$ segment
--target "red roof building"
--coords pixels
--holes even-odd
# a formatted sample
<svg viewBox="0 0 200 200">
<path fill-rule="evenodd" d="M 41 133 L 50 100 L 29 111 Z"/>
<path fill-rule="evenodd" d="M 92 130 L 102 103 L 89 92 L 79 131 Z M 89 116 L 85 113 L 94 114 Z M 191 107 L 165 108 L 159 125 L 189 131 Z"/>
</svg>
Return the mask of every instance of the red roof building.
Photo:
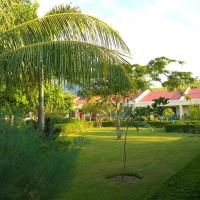
<svg viewBox="0 0 200 200">
<path fill-rule="evenodd" d="M 191 89 L 189 88 L 185 90 L 184 94 L 191 97 L 191 99 L 186 99 L 184 95 L 181 95 L 179 91 L 172 91 L 174 92 L 166 91 L 151 91 L 149 90 L 145 91 L 136 98 L 129 102 L 135 107 L 145 107 L 152 104 L 154 99 L 157 99 L 161 97 L 164 97 L 169 99 L 169 103 L 165 106 L 172 108 L 175 112 L 178 119 L 179 118 L 181 119 L 187 117 L 187 116 L 189 113 L 188 111 L 189 105 L 200 104 L 200 88 L 195 88 Z"/>
<path fill-rule="evenodd" d="M 150 92 L 139 101 L 142 102 L 147 102 L 155 100 L 153 99 L 159 99 L 157 98 L 163 97 L 168 98 L 170 100 L 176 100 L 180 99 L 181 95 L 179 91 L 170 92 L 168 91 L 161 91 L 157 92 Z"/>
<path fill-rule="evenodd" d="M 131 105 L 132 103 L 133 107 L 145 107 L 152 104 L 153 100 L 157 99 L 161 97 L 169 98 L 169 102 L 166 106 L 171 108 L 175 111 L 177 118 L 182 118 L 188 115 L 188 111 L 189 105 L 196 104 L 200 104 L 200 88 L 195 88 L 191 89 L 189 88 L 185 90 L 184 94 L 191 97 L 189 100 L 184 97 L 184 95 L 181 95 L 179 91 L 172 91 L 174 92 L 166 91 L 153 91 L 147 90 L 141 93 L 134 93 L 130 94 L 129 98 L 129 104 Z M 83 105 L 88 101 L 86 99 L 79 97 L 75 99 L 75 103 L 78 109 L 82 110 Z M 100 99 L 100 97 L 96 97 L 96 101 Z"/>
<path fill-rule="evenodd" d="M 188 93 L 186 94 L 193 99 L 200 99 L 200 88 L 192 88 L 194 89 L 190 89 Z"/>
<path fill-rule="evenodd" d="M 75 103 L 77 107 L 81 107 L 86 103 L 86 99 L 79 97 L 75 99 L 74 98 L 74 103 Z"/>
</svg>

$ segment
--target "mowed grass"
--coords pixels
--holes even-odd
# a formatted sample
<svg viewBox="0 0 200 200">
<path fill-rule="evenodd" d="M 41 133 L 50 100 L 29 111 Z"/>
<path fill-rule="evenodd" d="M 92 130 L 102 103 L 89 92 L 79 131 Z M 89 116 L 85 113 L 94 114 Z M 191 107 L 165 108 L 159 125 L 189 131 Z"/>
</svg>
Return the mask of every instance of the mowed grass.
<svg viewBox="0 0 200 200">
<path fill-rule="evenodd" d="M 131 129 L 128 134 L 127 147 L 127 167 L 126 172 L 137 174 L 143 178 L 134 182 L 118 182 L 105 178 L 112 175 L 122 173 L 123 149 L 123 140 L 117 141 L 115 135 L 114 128 L 94 128 L 82 134 L 84 137 L 86 142 L 81 148 L 81 150 L 73 166 L 72 175 L 72 180 L 62 192 L 57 197 L 58 200 L 66 199 L 75 200 L 136 200 L 145 200 L 151 197 L 155 192 L 159 191 L 167 180 L 174 175 L 179 172 L 200 153 L 200 137 L 197 135 L 166 133 L 161 129 L 156 129 L 152 131 L 151 129 L 142 129 L 140 135 L 133 129 Z M 78 135 L 70 135 L 65 139 L 70 140 Z"/>
</svg>

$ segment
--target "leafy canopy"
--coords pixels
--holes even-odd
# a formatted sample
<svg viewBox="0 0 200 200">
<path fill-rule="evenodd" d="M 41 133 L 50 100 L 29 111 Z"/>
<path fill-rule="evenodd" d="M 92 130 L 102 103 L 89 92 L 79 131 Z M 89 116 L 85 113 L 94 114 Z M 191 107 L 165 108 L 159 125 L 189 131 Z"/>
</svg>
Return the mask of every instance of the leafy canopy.
<svg viewBox="0 0 200 200">
<path fill-rule="evenodd" d="M 29 112 L 33 112 L 35 115 L 38 105 L 38 88 L 32 88 L 32 90 L 27 91 L 22 89 L 18 87 L 13 86 L 13 90 L 8 90 L 5 85 L 0 87 L 0 109 L 3 113 L 3 110 L 7 115 L 11 113 L 16 116 L 20 114 L 25 116 Z M 45 103 L 44 101 L 46 113 L 50 114 L 53 113 L 58 115 L 62 115 L 65 114 L 74 109 L 74 104 L 73 100 L 74 98 L 70 93 L 63 90 L 59 85 L 55 85 L 50 83 L 46 83 L 45 86 Z"/>
<path fill-rule="evenodd" d="M 39 4 L 34 0 L 0 0 L 0 33 L 4 31 L 12 28 L 20 24 L 36 18 L 37 18 L 37 10 L 39 6 Z"/>
<path fill-rule="evenodd" d="M 174 111 L 170 108 L 166 108 L 163 113 L 163 116 L 166 117 L 170 117 L 175 115 Z"/>
</svg>

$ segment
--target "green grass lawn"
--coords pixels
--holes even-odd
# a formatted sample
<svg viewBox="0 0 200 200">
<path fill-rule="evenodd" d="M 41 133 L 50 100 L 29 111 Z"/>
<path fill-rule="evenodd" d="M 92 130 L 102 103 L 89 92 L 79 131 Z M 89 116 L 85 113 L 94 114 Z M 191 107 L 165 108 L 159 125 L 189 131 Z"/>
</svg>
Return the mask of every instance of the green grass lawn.
<svg viewBox="0 0 200 200">
<path fill-rule="evenodd" d="M 177 173 L 173 176 L 164 184 L 162 186 L 149 200 L 172 200 L 176 199 L 177 200 L 199 200 L 200 198 L 200 156 L 198 156 L 188 164 L 184 169 Z"/>
<path fill-rule="evenodd" d="M 145 200 L 149 198 L 163 187 L 168 180 L 187 166 L 200 152 L 200 137 L 197 135 L 164 133 L 162 129 L 157 129 L 153 131 L 150 129 L 142 129 L 141 134 L 137 134 L 134 129 L 130 129 L 127 144 L 127 173 L 135 173 L 143 178 L 134 182 L 117 182 L 105 177 L 122 172 L 123 148 L 123 140 L 119 141 L 116 138 L 114 128 L 94 128 L 82 134 L 85 138 L 85 143 L 81 148 L 80 152 L 77 158 L 74 162 L 71 174 L 71 182 L 58 194 L 56 199 L 61 200 L 69 199 L 72 200 L 118 200 Z M 78 135 L 70 135 L 65 139 L 70 140 Z"/>
</svg>

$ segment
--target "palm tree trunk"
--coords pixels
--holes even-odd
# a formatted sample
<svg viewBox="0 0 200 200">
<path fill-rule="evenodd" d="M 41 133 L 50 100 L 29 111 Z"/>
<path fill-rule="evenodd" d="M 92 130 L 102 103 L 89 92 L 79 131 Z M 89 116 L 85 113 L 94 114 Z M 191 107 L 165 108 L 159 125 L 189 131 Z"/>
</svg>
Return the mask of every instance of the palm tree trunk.
<svg viewBox="0 0 200 200">
<path fill-rule="evenodd" d="M 43 67 L 42 65 L 39 79 L 39 100 L 38 115 L 38 126 L 40 131 L 43 132 L 44 130 L 45 123 L 44 114 L 44 72 Z"/>
</svg>

